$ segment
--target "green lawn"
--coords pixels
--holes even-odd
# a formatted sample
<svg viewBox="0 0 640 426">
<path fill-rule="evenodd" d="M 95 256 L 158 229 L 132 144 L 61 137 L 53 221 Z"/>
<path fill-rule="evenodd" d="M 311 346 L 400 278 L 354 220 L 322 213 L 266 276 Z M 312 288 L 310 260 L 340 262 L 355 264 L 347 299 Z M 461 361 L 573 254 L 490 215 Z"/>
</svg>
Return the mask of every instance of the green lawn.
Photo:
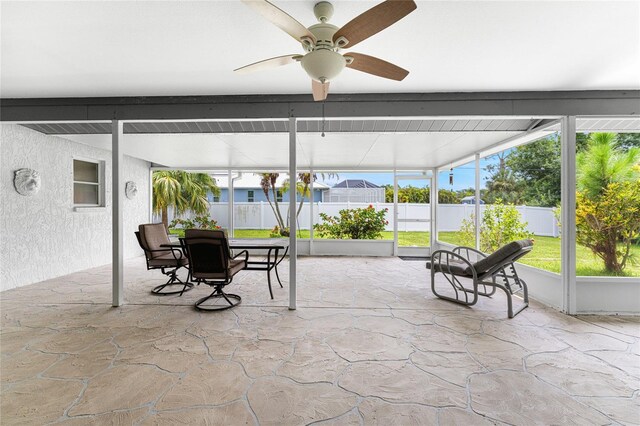
<svg viewBox="0 0 640 426">
<path fill-rule="evenodd" d="M 536 236 L 534 250 L 519 261 L 522 263 L 553 272 L 560 273 L 560 238 Z M 604 270 L 602 261 L 596 257 L 585 247 L 577 245 L 577 276 L 603 276 L 610 275 Z M 399 232 L 399 246 L 423 246 L 429 244 L 429 232 Z M 634 245 L 632 249 L 633 257 L 625 270 L 625 276 L 640 277 L 640 245 Z M 269 238 L 271 230 L 245 229 L 235 229 L 235 238 Z M 439 237 L 441 241 L 455 245 L 461 244 L 458 232 L 440 232 Z M 393 240 L 393 232 L 383 232 L 382 239 Z M 304 239 L 309 237 L 309 230 L 301 230 L 299 236 Z M 171 233 L 179 235 L 183 232 L 174 228 Z"/>
</svg>

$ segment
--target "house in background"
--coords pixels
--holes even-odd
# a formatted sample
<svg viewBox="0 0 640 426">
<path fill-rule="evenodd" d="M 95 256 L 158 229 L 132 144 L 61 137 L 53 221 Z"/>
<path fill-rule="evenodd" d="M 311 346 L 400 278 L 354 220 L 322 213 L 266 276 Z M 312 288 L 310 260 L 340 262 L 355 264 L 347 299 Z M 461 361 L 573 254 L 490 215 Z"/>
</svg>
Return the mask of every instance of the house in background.
<svg viewBox="0 0 640 426">
<path fill-rule="evenodd" d="M 234 197 L 234 203 L 251 202 L 268 202 L 260 183 L 262 177 L 254 173 L 242 173 L 233 179 Z M 229 184 L 227 175 L 214 174 L 213 176 L 217 185 L 220 189 L 220 196 L 215 196 L 209 192 L 208 196 L 209 202 L 222 202 L 224 203 L 229 201 Z M 288 176 L 283 173 L 278 178 L 276 182 L 277 202 L 285 202 L 289 201 L 289 192 L 282 191 L 282 187 Z M 314 182 L 314 202 L 323 201 L 323 192 L 329 189 L 328 185 L 318 182 Z M 309 197 L 305 196 L 304 200 L 309 202 Z M 300 195 L 297 195 L 297 199 L 300 200 Z M 272 198 L 272 193 L 270 192 L 270 198 Z"/>
<path fill-rule="evenodd" d="M 461 204 L 468 204 L 472 205 L 475 204 L 475 196 L 465 196 L 467 197 L 463 197 L 461 201 Z M 485 203 L 481 198 L 479 202 L 482 206 L 482 204 L 486 204 Z"/>
<path fill-rule="evenodd" d="M 385 189 L 364 179 L 346 179 L 336 184 L 328 190 L 324 191 L 322 201 L 328 202 L 383 203 L 385 202 Z"/>
</svg>

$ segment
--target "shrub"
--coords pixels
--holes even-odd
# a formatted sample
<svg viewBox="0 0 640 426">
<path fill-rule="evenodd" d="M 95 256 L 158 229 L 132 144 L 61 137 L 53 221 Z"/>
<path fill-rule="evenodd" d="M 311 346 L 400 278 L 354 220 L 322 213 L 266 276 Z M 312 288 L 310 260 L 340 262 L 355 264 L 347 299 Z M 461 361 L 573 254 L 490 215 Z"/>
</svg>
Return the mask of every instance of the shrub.
<svg viewBox="0 0 640 426">
<path fill-rule="evenodd" d="M 192 219 L 188 219 L 176 218 L 169 224 L 169 228 L 192 229 L 210 229 L 212 230 L 221 229 L 221 227 L 217 225 L 217 221 L 211 218 L 207 215 L 200 215 Z"/>
<path fill-rule="evenodd" d="M 486 253 L 493 252 L 502 246 L 512 241 L 527 238 L 529 238 L 533 235 L 526 230 L 527 222 L 522 222 L 521 216 L 515 206 L 508 204 L 503 204 L 501 200 L 497 200 L 495 204 L 486 206 L 483 213 L 480 228 L 480 250 Z M 460 232 L 462 239 L 462 244 L 473 247 L 475 242 L 475 217 L 472 213 L 471 218 L 463 220 Z"/>
<path fill-rule="evenodd" d="M 576 220 L 577 242 L 590 249 L 593 253 L 604 261 L 605 269 L 617 275 L 622 273 L 631 255 L 630 249 L 634 239 L 640 238 L 640 181 L 634 182 L 610 182 L 604 189 L 602 196 L 594 199 L 583 192 L 577 192 Z"/>
<path fill-rule="evenodd" d="M 367 208 L 345 209 L 339 211 L 339 216 L 329 216 L 324 213 L 319 213 L 323 223 L 314 225 L 314 229 L 320 237 L 326 237 L 336 239 L 376 239 L 382 236 L 381 232 L 384 230 L 388 222 L 385 218 L 388 209 L 376 211 L 371 204 Z"/>
<path fill-rule="evenodd" d="M 270 232 L 270 237 L 273 238 L 287 237 L 291 234 L 288 227 L 284 228 L 280 228 L 277 224 Z"/>
</svg>

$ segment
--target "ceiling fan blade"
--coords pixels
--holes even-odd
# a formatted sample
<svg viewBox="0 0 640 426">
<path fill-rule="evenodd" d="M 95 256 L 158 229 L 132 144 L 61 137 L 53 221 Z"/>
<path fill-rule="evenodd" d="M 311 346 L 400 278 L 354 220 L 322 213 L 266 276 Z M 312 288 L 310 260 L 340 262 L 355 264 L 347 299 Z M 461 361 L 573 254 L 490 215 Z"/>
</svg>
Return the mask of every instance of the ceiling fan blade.
<svg viewBox="0 0 640 426">
<path fill-rule="evenodd" d="M 296 58 L 300 58 L 302 56 L 298 54 L 294 54 L 292 55 L 287 55 L 275 57 L 256 62 L 236 69 L 233 71 L 237 73 L 244 74 L 256 71 L 260 71 L 273 68 L 280 66 L 287 65 L 291 63 L 296 62 Z"/>
<path fill-rule="evenodd" d="M 304 43 L 304 39 L 309 39 L 314 45 L 316 42 L 316 38 L 304 25 L 276 6 L 266 0 L 242 0 L 242 2 L 264 17 L 266 19 L 290 35 L 299 42 Z"/>
<path fill-rule="evenodd" d="M 416 3 L 412 0 L 386 0 L 363 13 L 346 24 L 335 33 L 332 40 L 341 48 L 351 47 L 388 27 L 404 17 L 417 8 Z"/>
<path fill-rule="evenodd" d="M 403 80 L 410 72 L 398 66 L 378 58 L 363 54 L 351 52 L 344 55 L 347 60 L 350 56 L 354 60 L 350 63 L 348 62 L 346 66 L 353 69 L 381 77 L 399 81 Z"/>
<path fill-rule="evenodd" d="M 312 89 L 314 101 L 322 101 L 326 99 L 328 95 L 330 82 L 322 83 L 312 79 Z"/>
</svg>

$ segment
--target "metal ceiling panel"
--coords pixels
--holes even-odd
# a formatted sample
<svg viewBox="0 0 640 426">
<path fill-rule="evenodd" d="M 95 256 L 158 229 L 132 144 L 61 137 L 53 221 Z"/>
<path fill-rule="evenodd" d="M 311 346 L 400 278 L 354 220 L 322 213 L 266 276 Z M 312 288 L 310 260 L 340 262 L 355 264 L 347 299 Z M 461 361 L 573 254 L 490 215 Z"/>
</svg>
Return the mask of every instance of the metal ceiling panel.
<svg viewBox="0 0 640 426">
<path fill-rule="evenodd" d="M 341 120 L 331 119 L 323 121 L 302 119 L 298 121 L 298 133 L 321 132 L 324 128 L 326 132 L 345 133 L 362 133 L 447 132 L 502 132 L 525 131 L 537 120 L 525 118 L 501 119 L 414 119 L 408 120 L 386 119 L 362 120 Z M 249 121 L 177 121 L 124 123 L 124 134 L 156 134 L 263 133 L 288 132 L 288 122 L 279 120 L 253 120 Z M 78 122 L 76 123 L 30 123 L 23 126 L 45 134 L 56 135 L 111 134 L 111 123 Z M 593 117 L 595 118 L 578 118 L 578 131 L 640 131 L 640 118 L 631 117 L 617 118 Z"/>
</svg>

